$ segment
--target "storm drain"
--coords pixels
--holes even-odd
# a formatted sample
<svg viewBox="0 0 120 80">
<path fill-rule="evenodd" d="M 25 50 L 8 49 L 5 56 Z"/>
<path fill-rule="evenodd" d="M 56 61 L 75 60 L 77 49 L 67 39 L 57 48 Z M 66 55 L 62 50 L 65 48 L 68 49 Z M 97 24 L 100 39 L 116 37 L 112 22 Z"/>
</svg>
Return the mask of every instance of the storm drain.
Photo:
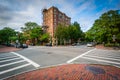
<svg viewBox="0 0 120 80">
<path fill-rule="evenodd" d="M 52 54 L 52 52 L 47 52 L 47 54 Z"/>
</svg>

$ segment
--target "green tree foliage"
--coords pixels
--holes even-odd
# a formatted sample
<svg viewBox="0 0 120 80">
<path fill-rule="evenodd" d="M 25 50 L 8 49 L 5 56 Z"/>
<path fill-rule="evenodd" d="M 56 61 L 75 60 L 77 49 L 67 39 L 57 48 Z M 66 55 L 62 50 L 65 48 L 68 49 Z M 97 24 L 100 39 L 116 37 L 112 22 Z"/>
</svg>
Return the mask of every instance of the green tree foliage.
<svg viewBox="0 0 120 80">
<path fill-rule="evenodd" d="M 20 43 L 22 44 L 23 43 L 27 43 L 25 42 L 29 39 L 28 38 L 25 34 L 24 36 L 24 33 L 17 32 L 16 35 L 17 33 L 17 39 L 15 40 L 19 40 Z"/>
<path fill-rule="evenodd" d="M 90 41 L 97 40 L 95 41 L 102 42 L 111 42 L 114 40 L 112 38 L 114 34 L 116 36 L 116 40 L 119 41 L 120 41 L 120 12 L 119 14 L 120 11 L 118 10 L 111 10 L 101 15 L 99 19 L 95 20 L 95 21 L 92 28 L 86 32 L 86 39 Z"/>
<path fill-rule="evenodd" d="M 15 30 L 9 27 L 6 27 L 1 30 L 0 31 L 0 39 L 1 43 L 9 43 L 11 41 L 11 37 L 15 36 L 16 34 Z"/>
<path fill-rule="evenodd" d="M 24 37 L 28 37 L 26 38 L 32 40 L 32 44 L 33 42 L 35 45 L 35 41 L 37 43 L 39 40 L 40 35 L 41 36 L 43 32 L 42 29 L 37 23 L 33 22 L 27 22 L 26 24 L 25 22 L 25 27 L 23 27 L 21 28 L 24 33 Z"/>
<path fill-rule="evenodd" d="M 57 26 L 55 33 L 55 38 L 56 36 L 58 40 L 59 39 L 60 40 L 61 38 L 61 40 L 64 39 L 66 34 L 65 29 L 66 26 L 60 24 L 60 25 Z"/>
<path fill-rule="evenodd" d="M 50 37 L 48 33 L 43 34 L 40 38 L 40 41 L 43 42 L 47 43 L 48 41 L 49 43 L 49 39 Z"/>
<path fill-rule="evenodd" d="M 41 29 L 38 25 L 38 27 L 36 27 L 32 29 L 31 30 L 30 34 L 31 38 L 39 38 L 42 34 L 42 27 Z"/>
<path fill-rule="evenodd" d="M 84 34 L 83 36 L 84 33 L 83 33 L 79 24 L 80 23 L 74 22 L 73 24 L 69 26 L 69 29 L 70 39 L 74 41 L 72 42 L 77 42 L 78 39 L 80 39 L 84 38 Z"/>
<path fill-rule="evenodd" d="M 13 36 L 9 38 L 11 39 L 10 40 L 13 42 L 14 42 L 19 39 L 18 38 L 17 36 Z"/>
<path fill-rule="evenodd" d="M 23 27 L 21 28 L 23 32 L 28 32 L 34 28 L 40 25 L 36 24 L 38 23 L 32 22 L 27 22 L 26 24 L 25 22 L 25 27 Z"/>
<path fill-rule="evenodd" d="M 68 26 L 61 25 L 61 24 L 57 26 L 59 27 L 57 27 L 55 32 L 55 36 L 58 40 L 58 41 L 62 42 L 71 40 L 71 43 L 77 42 L 80 38 L 84 38 L 82 37 L 83 35 L 83 33 L 81 29 L 80 28 L 79 24 L 76 22 L 75 21 L 72 25 Z"/>
</svg>

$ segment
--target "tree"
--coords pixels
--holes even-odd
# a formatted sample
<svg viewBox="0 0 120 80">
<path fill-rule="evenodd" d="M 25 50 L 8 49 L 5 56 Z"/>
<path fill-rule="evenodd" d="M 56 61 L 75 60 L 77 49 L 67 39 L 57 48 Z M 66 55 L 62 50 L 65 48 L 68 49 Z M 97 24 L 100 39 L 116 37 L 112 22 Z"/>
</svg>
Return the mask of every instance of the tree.
<svg viewBox="0 0 120 80">
<path fill-rule="evenodd" d="M 31 39 L 33 39 L 35 41 L 36 39 L 36 44 L 38 42 L 39 38 L 42 34 L 42 28 L 38 27 L 36 27 L 32 29 L 30 33 Z"/>
<path fill-rule="evenodd" d="M 40 35 L 41 36 L 43 32 L 42 29 L 37 23 L 33 22 L 27 22 L 26 24 L 25 22 L 25 27 L 23 27 L 21 28 L 24 33 L 25 37 L 26 37 L 32 41 L 33 44 L 34 42 L 34 44 L 38 42 L 39 40 Z"/>
<path fill-rule="evenodd" d="M 62 43 L 67 41 L 67 43 L 70 39 L 71 41 L 71 43 L 78 42 L 78 41 L 81 37 L 82 39 L 84 35 L 78 23 L 76 22 L 73 23 L 73 24 L 69 26 L 61 25 L 62 24 L 58 25 L 58 27 L 56 28 L 55 35 L 56 39 L 57 37 L 58 43 L 59 41 L 62 45 Z"/>
<path fill-rule="evenodd" d="M 32 22 L 27 22 L 26 24 L 25 22 L 25 27 L 21 27 L 22 31 L 24 32 L 28 32 L 34 28 L 40 25 L 36 24 L 38 23 Z"/>
<path fill-rule="evenodd" d="M 15 30 L 9 27 L 6 27 L 1 30 L 0 31 L 0 37 L 1 43 L 7 43 L 7 44 L 11 42 L 11 37 L 16 36 L 16 34 Z"/>
<path fill-rule="evenodd" d="M 41 34 L 40 41 L 44 43 L 45 41 L 45 43 L 49 42 L 50 35 L 48 33 L 44 33 L 42 36 Z"/>
<path fill-rule="evenodd" d="M 57 38 L 58 42 L 58 43 L 63 44 L 64 39 L 65 39 L 69 36 L 65 33 L 67 33 L 66 29 L 67 30 L 66 28 L 67 27 L 61 24 L 59 24 L 56 29 L 55 32 L 55 38 Z"/>
<path fill-rule="evenodd" d="M 117 39 L 116 40 L 120 41 L 120 32 L 119 34 L 120 30 L 120 26 L 119 28 L 120 24 L 120 15 L 118 11 L 120 10 L 111 10 L 107 12 L 102 14 L 99 19 L 95 20 L 94 24 L 93 25 L 90 30 L 89 29 L 86 33 L 86 37 L 87 39 L 93 41 L 91 40 L 95 40 L 101 43 L 102 42 L 107 42 L 105 43 L 109 42 L 113 42 L 113 38 L 112 40 L 113 35 L 115 35 Z"/>
</svg>

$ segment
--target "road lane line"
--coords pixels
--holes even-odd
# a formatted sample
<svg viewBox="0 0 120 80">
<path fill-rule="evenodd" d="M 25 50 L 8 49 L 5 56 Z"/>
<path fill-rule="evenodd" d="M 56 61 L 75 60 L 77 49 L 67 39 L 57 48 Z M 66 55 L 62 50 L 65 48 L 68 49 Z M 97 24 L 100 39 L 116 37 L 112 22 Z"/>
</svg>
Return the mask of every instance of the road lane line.
<svg viewBox="0 0 120 80">
<path fill-rule="evenodd" d="M 92 60 L 105 62 L 110 63 L 116 64 L 120 64 L 120 63 L 112 61 L 104 60 L 98 59 L 87 57 L 83 56 L 85 57 L 81 57 L 83 58 Z"/>
<path fill-rule="evenodd" d="M 0 63 L 3 62 L 11 61 L 11 60 L 22 59 L 19 57 L 11 59 L 9 59 L 0 61 Z"/>
<path fill-rule="evenodd" d="M 0 65 L 0 68 L 3 67 L 11 65 L 22 62 L 26 61 L 25 60 L 21 60 L 19 61 L 18 61 L 6 64 L 2 65 Z"/>
<path fill-rule="evenodd" d="M 10 52 L 22 58 L 33 65 L 33 66 L 37 68 L 41 66 L 40 65 L 29 59 L 15 52 Z"/>
<path fill-rule="evenodd" d="M 67 61 L 67 63 L 71 63 L 72 62 L 85 55 L 97 49 L 95 48 L 93 49 L 88 51 L 72 59 Z"/>
<path fill-rule="evenodd" d="M 13 68 L 0 72 L 0 75 L 14 70 L 18 69 L 31 65 L 30 63 L 23 65 Z"/>
<path fill-rule="evenodd" d="M 104 59 L 113 60 L 120 61 L 120 59 L 118 59 L 110 58 L 106 57 L 94 56 L 85 55 L 84 57 L 98 58 Z"/>
</svg>

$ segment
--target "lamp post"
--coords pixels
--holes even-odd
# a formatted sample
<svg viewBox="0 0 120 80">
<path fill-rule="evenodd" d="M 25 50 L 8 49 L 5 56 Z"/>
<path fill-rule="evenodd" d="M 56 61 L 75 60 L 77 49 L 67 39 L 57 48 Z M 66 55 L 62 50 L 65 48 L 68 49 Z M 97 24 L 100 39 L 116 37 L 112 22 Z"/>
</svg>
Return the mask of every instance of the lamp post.
<svg viewBox="0 0 120 80">
<path fill-rule="evenodd" d="M 16 41 L 16 48 L 18 48 L 20 44 L 20 34 L 18 33 L 16 33 L 16 35 L 18 38 Z"/>
<path fill-rule="evenodd" d="M 115 46 L 116 39 L 116 35 L 113 35 L 112 40 L 113 38 L 114 46 Z"/>
<path fill-rule="evenodd" d="M 18 37 L 18 33 L 16 33 L 17 38 L 16 43 L 16 48 L 18 48 L 18 44 L 19 42 Z"/>
</svg>

